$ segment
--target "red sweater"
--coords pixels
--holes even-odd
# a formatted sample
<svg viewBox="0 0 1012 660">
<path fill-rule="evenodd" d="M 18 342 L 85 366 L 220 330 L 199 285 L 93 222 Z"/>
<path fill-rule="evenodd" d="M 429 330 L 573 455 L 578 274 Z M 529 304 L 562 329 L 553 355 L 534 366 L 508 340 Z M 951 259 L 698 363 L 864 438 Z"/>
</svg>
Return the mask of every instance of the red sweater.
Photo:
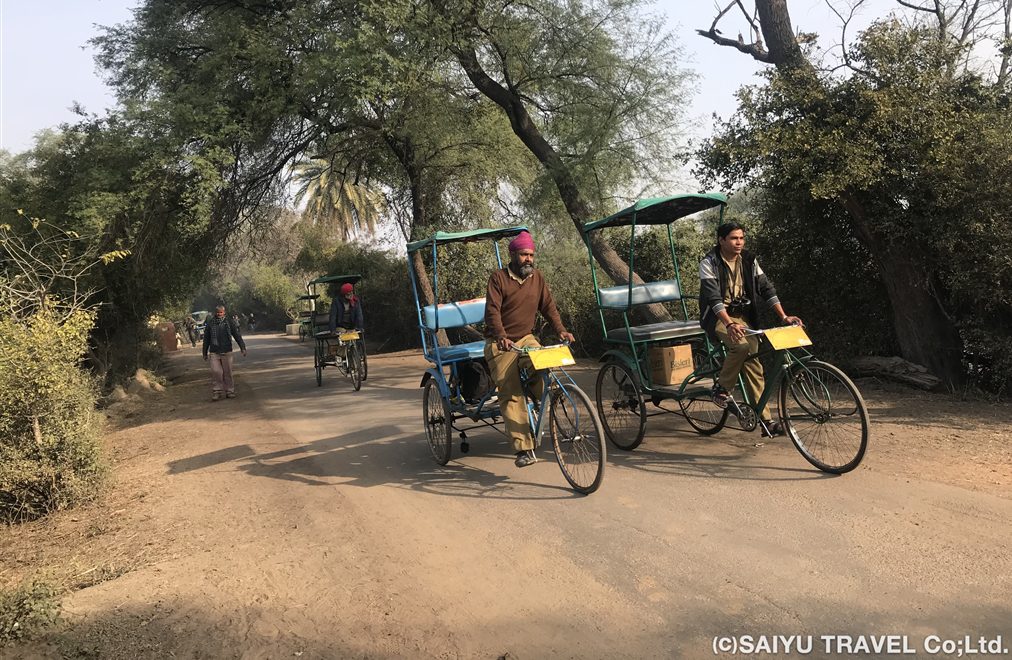
<svg viewBox="0 0 1012 660">
<path fill-rule="evenodd" d="M 488 281 L 486 297 L 485 318 L 485 336 L 494 339 L 504 337 L 516 341 L 533 332 L 537 311 L 549 321 L 555 333 L 559 334 L 566 331 L 561 319 L 554 300 L 540 271 L 536 269 L 522 284 L 511 277 L 506 267 L 493 272 Z"/>
</svg>

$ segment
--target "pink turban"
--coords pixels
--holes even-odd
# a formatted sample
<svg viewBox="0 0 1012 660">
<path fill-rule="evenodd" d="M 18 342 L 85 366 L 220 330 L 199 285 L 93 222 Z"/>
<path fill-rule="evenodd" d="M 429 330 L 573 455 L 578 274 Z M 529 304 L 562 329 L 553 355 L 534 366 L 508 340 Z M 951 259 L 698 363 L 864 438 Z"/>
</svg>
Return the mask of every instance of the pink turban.
<svg viewBox="0 0 1012 660">
<path fill-rule="evenodd" d="M 508 247 L 510 252 L 516 252 L 522 250 L 535 250 L 535 245 L 532 237 L 529 232 L 524 231 L 519 234 L 510 242 Z"/>
</svg>

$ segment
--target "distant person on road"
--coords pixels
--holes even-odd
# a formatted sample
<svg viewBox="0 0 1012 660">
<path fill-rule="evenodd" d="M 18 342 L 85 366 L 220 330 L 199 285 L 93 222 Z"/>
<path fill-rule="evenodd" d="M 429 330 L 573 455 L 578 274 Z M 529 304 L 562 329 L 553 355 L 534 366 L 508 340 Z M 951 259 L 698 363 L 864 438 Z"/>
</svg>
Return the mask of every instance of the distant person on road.
<svg viewBox="0 0 1012 660">
<path fill-rule="evenodd" d="M 248 316 L 247 323 L 248 330 L 251 332 L 255 332 L 256 322 L 253 312 L 250 312 Z"/>
<path fill-rule="evenodd" d="M 212 376 L 212 401 L 217 401 L 223 396 L 227 398 L 232 398 L 236 397 L 232 367 L 232 337 L 236 340 L 244 357 L 247 353 L 246 346 L 237 325 L 226 317 L 224 305 L 218 305 L 215 311 L 215 315 L 207 320 L 204 336 L 203 347 L 203 356 L 205 360 L 210 360 L 210 365 Z"/>
<path fill-rule="evenodd" d="M 350 283 L 343 283 L 340 288 L 338 297 L 333 300 L 330 310 L 329 327 L 331 333 L 335 333 L 338 327 L 346 329 L 364 330 L 364 323 L 361 302 L 354 292 L 354 286 Z"/>
<path fill-rule="evenodd" d="M 184 319 L 184 325 L 188 338 L 191 343 L 191 347 L 195 347 L 196 343 L 196 321 L 189 313 Z"/>
</svg>

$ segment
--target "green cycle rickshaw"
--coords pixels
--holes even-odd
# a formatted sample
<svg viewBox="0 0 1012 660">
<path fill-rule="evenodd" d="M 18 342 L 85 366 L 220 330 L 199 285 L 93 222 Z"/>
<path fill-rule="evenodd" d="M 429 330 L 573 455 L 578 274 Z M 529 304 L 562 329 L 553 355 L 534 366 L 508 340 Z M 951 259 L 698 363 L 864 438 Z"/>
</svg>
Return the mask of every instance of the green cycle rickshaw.
<svg viewBox="0 0 1012 660">
<path fill-rule="evenodd" d="M 315 338 L 314 366 L 318 386 L 322 385 L 322 373 L 327 366 L 334 366 L 350 379 L 356 392 L 360 389 L 362 381 L 366 380 L 368 373 L 367 356 L 363 333 L 358 330 L 350 330 L 339 328 L 332 334 L 329 327 L 330 318 L 329 311 L 318 303 L 321 294 L 317 294 L 317 287 L 339 287 L 346 283 L 354 285 L 362 279 L 362 275 L 327 275 L 319 277 L 307 283 L 308 298 L 313 301 L 312 324 L 311 335 Z"/>
<path fill-rule="evenodd" d="M 775 399 L 780 423 L 798 450 L 813 466 L 832 474 L 852 471 L 862 460 L 867 445 L 869 421 L 864 401 L 853 382 L 837 367 L 817 359 L 807 348 L 812 343 L 801 327 L 784 327 L 755 332 L 764 335 L 760 352 L 748 358 L 768 361 L 764 390 L 755 401 L 741 378 L 725 408 L 716 404 L 710 391 L 720 370 L 725 353 L 723 345 L 713 337 L 708 337 L 695 318 L 689 318 L 671 225 L 677 220 L 710 209 L 718 209 L 722 220 L 728 197 L 720 193 L 705 193 L 645 199 L 611 216 L 583 224 L 582 234 L 589 251 L 591 273 L 605 342 L 609 346 L 597 375 L 596 400 L 599 415 L 610 442 L 620 449 L 633 450 L 643 441 L 647 418 L 658 414 L 679 412 L 699 434 L 710 435 L 719 432 L 733 419 L 739 429 L 751 431 L 763 424 L 756 412 Z M 632 276 L 636 263 L 636 227 L 666 226 L 673 279 L 633 283 Z M 601 287 L 590 247 L 593 234 L 613 228 L 628 228 L 628 283 Z M 665 305 L 672 320 L 637 325 L 634 308 L 650 304 Z M 666 361 L 672 355 L 685 358 L 682 370 L 658 364 L 658 356 Z M 678 410 L 664 407 L 670 400 L 678 404 Z M 647 401 L 655 408 L 648 412 Z"/>
</svg>

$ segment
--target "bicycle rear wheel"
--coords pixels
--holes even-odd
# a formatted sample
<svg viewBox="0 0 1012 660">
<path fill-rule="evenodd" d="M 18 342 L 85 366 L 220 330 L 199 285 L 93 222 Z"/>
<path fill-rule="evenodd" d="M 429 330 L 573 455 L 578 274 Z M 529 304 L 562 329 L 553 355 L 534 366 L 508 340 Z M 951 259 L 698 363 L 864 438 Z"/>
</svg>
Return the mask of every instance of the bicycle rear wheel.
<svg viewBox="0 0 1012 660">
<path fill-rule="evenodd" d="M 361 388 L 362 380 L 361 359 L 354 343 L 347 345 L 346 358 L 346 363 L 347 373 L 355 391 L 359 391 Z"/>
<path fill-rule="evenodd" d="M 646 417 L 642 391 L 637 378 L 626 366 L 618 362 L 608 362 L 602 366 L 598 374 L 596 384 L 596 400 L 598 413 L 609 441 L 619 449 L 631 451 L 640 445 L 644 437 Z"/>
<path fill-rule="evenodd" d="M 870 423 L 865 404 L 855 385 L 840 369 L 829 363 L 814 361 L 794 365 L 785 375 L 779 391 L 780 414 L 786 432 L 797 449 L 807 461 L 822 471 L 839 474 L 851 471 L 860 463 L 866 450 Z"/>
<path fill-rule="evenodd" d="M 561 385 L 552 393 L 549 414 L 549 431 L 557 461 L 564 476 L 574 490 L 587 495 L 597 490 L 603 478 L 606 456 L 606 449 L 602 424 L 589 398 L 583 390 L 573 385 Z"/>
<path fill-rule="evenodd" d="M 426 382 L 423 394 L 423 420 L 427 441 L 431 452 L 438 465 L 444 465 L 450 460 L 452 445 L 451 437 L 452 431 L 452 420 L 448 403 L 441 395 L 436 381 L 430 378 Z"/>
<path fill-rule="evenodd" d="M 692 352 L 695 371 L 687 386 L 697 388 L 706 388 L 678 399 L 679 406 L 683 415 L 692 428 L 702 435 L 712 435 L 724 428 L 729 414 L 726 408 L 721 408 L 714 403 L 709 389 L 716 381 L 716 374 L 721 365 L 714 355 L 697 346 Z M 706 374 L 701 376 L 694 374 Z"/>
</svg>

